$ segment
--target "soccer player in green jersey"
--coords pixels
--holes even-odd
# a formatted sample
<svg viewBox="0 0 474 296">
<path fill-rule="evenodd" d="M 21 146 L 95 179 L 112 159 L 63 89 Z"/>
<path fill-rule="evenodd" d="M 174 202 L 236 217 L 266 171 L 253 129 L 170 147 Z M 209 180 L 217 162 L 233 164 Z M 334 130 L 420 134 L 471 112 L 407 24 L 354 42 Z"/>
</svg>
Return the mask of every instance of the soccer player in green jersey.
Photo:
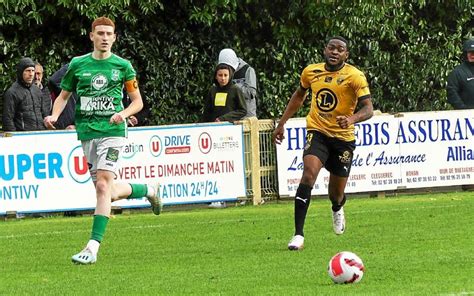
<svg viewBox="0 0 474 296">
<path fill-rule="evenodd" d="M 126 122 L 128 118 L 142 109 L 143 103 L 139 90 L 135 72 L 129 61 L 117 56 L 110 51 L 116 39 L 114 21 L 104 17 L 100 17 L 93 21 L 90 36 L 94 49 L 92 53 L 73 58 L 61 83 L 61 94 L 56 98 L 53 108 L 52 115 L 45 118 L 44 123 L 50 129 L 54 129 L 54 124 L 63 110 L 72 92 L 76 92 L 78 97 L 75 113 L 75 121 L 78 138 L 82 144 L 84 154 L 87 159 L 91 176 L 95 186 L 97 201 L 90 240 L 82 251 L 71 258 L 73 262 L 79 264 L 91 264 L 96 262 L 99 248 L 104 235 L 111 211 L 111 202 L 126 198 L 141 198 L 145 196 L 151 204 L 154 214 L 159 215 L 162 208 L 162 204 L 159 194 L 159 185 L 114 183 L 122 149 L 126 143 L 127 131 Z M 122 92 L 124 85 L 132 103 L 125 109 L 122 103 Z"/>
</svg>

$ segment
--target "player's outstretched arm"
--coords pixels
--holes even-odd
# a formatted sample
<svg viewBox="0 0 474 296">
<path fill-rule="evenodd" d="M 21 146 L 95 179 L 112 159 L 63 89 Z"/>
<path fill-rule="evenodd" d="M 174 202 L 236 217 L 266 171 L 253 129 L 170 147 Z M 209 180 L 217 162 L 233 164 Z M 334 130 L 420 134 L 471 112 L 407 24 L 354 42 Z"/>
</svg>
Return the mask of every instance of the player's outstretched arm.
<svg viewBox="0 0 474 296">
<path fill-rule="evenodd" d="M 280 144 L 284 138 L 284 125 L 299 109 L 302 105 L 305 99 L 306 95 L 306 90 L 300 86 L 299 86 L 293 94 L 281 118 L 280 119 L 278 124 L 273 133 L 272 137 L 274 143 Z"/>
</svg>

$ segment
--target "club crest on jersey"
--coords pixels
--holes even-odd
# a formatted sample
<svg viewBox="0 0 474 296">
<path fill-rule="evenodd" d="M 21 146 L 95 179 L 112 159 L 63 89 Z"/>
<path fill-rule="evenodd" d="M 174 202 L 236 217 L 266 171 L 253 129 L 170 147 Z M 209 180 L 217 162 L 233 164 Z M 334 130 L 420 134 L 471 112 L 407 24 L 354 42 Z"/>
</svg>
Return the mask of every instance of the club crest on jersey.
<svg viewBox="0 0 474 296">
<path fill-rule="evenodd" d="M 107 86 L 108 82 L 107 77 L 102 74 L 99 73 L 92 78 L 91 83 L 93 89 L 97 90 L 101 90 Z"/>
<path fill-rule="evenodd" d="M 112 81 L 118 81 L 120 77 L 120 71 L 117 69 L 112 69 L 112 73 L 111 77 Z"/>
</svg>

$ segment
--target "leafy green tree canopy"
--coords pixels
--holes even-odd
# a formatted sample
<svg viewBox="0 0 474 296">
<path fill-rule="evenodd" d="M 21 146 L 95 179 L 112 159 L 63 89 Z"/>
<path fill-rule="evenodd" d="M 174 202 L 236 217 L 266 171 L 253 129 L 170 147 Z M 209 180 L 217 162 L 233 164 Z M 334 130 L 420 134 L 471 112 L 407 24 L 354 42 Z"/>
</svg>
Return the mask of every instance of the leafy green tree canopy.
<svg viewBox="0 0 474 296">
<path fill-rule="evenodd" d="M 222 48 L 229 47 L 256 69 L 259 89 L 259 118 L 276 118 L 281 115 L 289 98 L 299 83 L 299 75 L 306 65 L 322 61 L 322 51 L 329 36 L 340 35 L 350 40 L 350 62 L 363 70 L 369 79 L 375 107 L 384 112 L 401 112 L 449 109 L 445 96 L 446 76 L 459 61 L 463 39 L 473 36 L 474 11 L 471 0 L 446 1 L 351 1 L 207 0 L 203 1 L 181 0 L 144 1 L 128 0 L 90 0 L 82 1 L 60 0 L 2 0 L 0 4 L 0 95 L 4 92 L 15 79 L 15 66 L 21 56 L 29 56 L 43 64 L 45 68 L 46 78 L 74 56 L 89 52 L 91 48 L 88 32 L 93 19 L 104 14 L 116 21 L 118 39 L 113 52 L 131 60 L 139 75 L 140 85 L 151 108 L 150 124 L 169 124 L 199 122 L 203 97 L 212 83 L 212 76 L 218 54 Z M 308 110 L 304 107 L 297 116 L 304 116 Z"/>
</svg>

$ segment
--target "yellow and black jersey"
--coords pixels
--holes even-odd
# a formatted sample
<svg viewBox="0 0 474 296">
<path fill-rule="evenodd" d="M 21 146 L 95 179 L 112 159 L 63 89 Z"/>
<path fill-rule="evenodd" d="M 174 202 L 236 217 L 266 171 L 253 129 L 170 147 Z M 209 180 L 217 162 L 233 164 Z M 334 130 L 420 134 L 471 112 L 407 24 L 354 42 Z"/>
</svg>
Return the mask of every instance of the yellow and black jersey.
<svg viewBox="0 0 474 296">
<path fill-rule="evenodd" d="M 306 118 L 308 130 L 317 130 L 330 137 L 334 137 L 346 141 L 354 141 L 354 125 L 347 129 L 343 129 L 336 123 L 336 117 L 341 115 L 352 116 L 359 100 L 370 98 L 370 92 L 365 75 L 355 67 L 346 63 L 340 70 L 332 72 L 326 70 L 323 62 L 322 63 L 308 65 L 303 71 L 301 75 L 300 84 L 302 88 L 307 89 L 311 88 L 312 98 L 310 111 Z"/>
</svg>

